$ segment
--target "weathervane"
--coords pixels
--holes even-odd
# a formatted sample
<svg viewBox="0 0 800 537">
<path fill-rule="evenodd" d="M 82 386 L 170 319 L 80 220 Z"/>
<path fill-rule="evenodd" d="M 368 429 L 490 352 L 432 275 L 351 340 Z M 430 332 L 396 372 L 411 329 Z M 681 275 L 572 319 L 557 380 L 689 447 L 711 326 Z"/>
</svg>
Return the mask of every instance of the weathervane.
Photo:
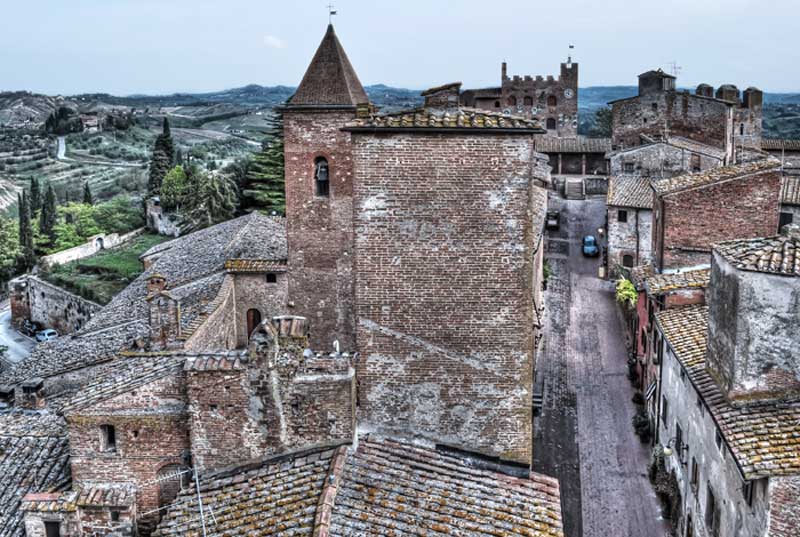
<svg viewBox="0 0 800 537">
<path fill-rule="evenodd" d="M 329 24 L 332 23 L 332 17 L 337 14 L 337 11 L 333 8 L 336 7 L 332 4 L 327 5 L 329 12 Z"/>
</svg>

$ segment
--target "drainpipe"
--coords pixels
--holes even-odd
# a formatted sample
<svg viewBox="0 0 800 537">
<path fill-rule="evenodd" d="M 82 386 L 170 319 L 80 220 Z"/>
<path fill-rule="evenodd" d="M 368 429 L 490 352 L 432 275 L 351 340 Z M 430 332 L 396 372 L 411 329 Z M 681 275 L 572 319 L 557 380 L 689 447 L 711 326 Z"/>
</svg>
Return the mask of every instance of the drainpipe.
<svg viewBox="0 0 800 537">
<path fill-rule="evenodd" d="M 638 266 L 640 263 L 640 240 L 639 217 L 639 210 L 638 207 L 635 211 L 636 218 L 635 222 L 636 226 L 636 265 Z"/>
</svg>

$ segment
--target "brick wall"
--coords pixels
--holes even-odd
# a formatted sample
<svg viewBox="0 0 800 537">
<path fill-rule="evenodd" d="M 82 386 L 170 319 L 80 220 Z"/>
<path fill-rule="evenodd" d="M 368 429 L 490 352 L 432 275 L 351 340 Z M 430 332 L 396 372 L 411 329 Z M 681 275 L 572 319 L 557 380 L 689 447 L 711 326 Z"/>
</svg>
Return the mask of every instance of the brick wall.
<svg viewBox="0 0 800 537">
<path fill-rule="evenodd" d="M 352 201 L 353 167 L 350 134 L 339 130 L 356 116 L 353 111 L 302 111 L 289 109 L 284 115 L 286 191 L 287 213 L 287 236 L 289 251 L 289 298 L 294 303 L 293 314 L 308 318 L 312 323 L 311 343 L 314 348 L 331 348 L 332 341 L 338 339 L 344 349 L 354 349 L 353 292 L 353 246 Z M 326 197 L 315 196 L 314 164 L 317 157 L 325 157 L 329 165 L 330 196 Z"/>
<path fill-rule="evenodd" d="M 654 236 L 655 263 L 666 269 L 710 263 L 711 245 L 725 240 L 776 235 L 779 215 L 781 180 L 780 171 L 769 171 L 721 182 L 701 188 L 696 188 L 667 195 L 661 198 L 662 214 L 656 220 L 657 231 Z M 660 240 L 663 233 L 663 246 Z"/>
<path fill-rule="evenodd" d="M 262 320 L 268 320 L 276 316 L 288 314 L 288 274 L 281 273 L 276 275 L 276 283 L 266 283 L 266 274 L 235 274 L 236 310 L 235 322 L 237 329 L 237 343 L 240 348 L 247 345 L 249 335 L 247 331 L 247 310 L 254 309 L 259 311 Z"/>
<path fill-rule="evenodd" d="M 531 397 L 533 344 L 532 277 L 533 251 L 529 200 L 532 148 L 530 137 L 501 135 L 407 135 L 354 135 L 356 171 L 356 305 L 358 320 L 360 426 L 422 435 L 447 443 L 528 463 L 531 457 Z"/>
</svg>

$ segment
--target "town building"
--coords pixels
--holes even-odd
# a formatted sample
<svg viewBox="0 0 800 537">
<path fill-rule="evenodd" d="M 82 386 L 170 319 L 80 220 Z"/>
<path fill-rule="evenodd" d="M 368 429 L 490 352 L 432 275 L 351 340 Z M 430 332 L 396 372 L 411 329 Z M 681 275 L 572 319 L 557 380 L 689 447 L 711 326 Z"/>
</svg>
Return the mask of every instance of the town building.
<svg viewBox="0 0 800 537">
<path fill-rule="evenodd" d="M 639 75 L 639 90 L 637 96 L 610 102 L 612 113 L 612 144 L 617 149 L 642 145 L 642 135 L 655 139 L 679 136 L 724 150 L 726 165 L 736 161 L 735 152 L 747 148 L 760 149 L 762 134 L 762 115 L 763 93 L 752 86 L 741 93 L 734 85 L 722 85 L 716 91 L 707 84 L 699 85 L 694 94 L 676 89 L 676 78 L 658 69 Z"/>
<path fill-rule="evenodd" d="M 611 176 L 608 183 L 607 209 L 608 264 L 611 275 L 621 274 L 622 269 L 631 269 L 636 266 L 652 264 L 652 221 L 653 191 L 649 179 L 644 177 Z"/>
<path fill-rule="evenodd" d="M 781 205 L 779 223 L 781 227 L 794 223 L 800 223 L 800 176 L 789 175 L 784 172 L 783 187 L 781 199 Z"/>
<path fill-rule="evenodd" d="M 714 248 L 707 305 L 697 304 L 669 309 L 656 313 L 656 323 L 662 338 L 661 392 L 659 408 L 658 443 L 666 448 L 664 471 L 673 476 L 677 485 L 676 513 L 679 534 L 703 537 L 731 535 L 766 537 L 788 537 L 800 534 L 800 389 L 796 337 L 800 314 L 794 298 L 800 291 L 800 227 L 787 226 L 779 236 L 722 242 Z"/>
<path fill-rule="evenodd" d="M 460 97 L 463 106 L 534 119 L 546 128 L 548 135 L 570 137 L 577 136 L 578 120 L 578 64 L 569 59 L 560 65 L 560 73 L 557 79 L 552 76 L 515 76 L 509 77 L 507 71 L 507 63 L 503 61 L 501 69 L 501 87 L 465 90 Z"/>
<path fill-rule="evenodd" d="M 711 169 L 704 172 L 686 174 L 651 182 L 655 191 L 652 240 L 653 262 L 658 271 L 708 264 L 712 245 L 726 240 L 773 235 L 778 229 L 781 201 L 782 175 L 778 163 L 772 159 Z"/>
<path fill-rule="evenodd" d="M 654 139 L 644 135 L 640 135 L 641 145 L 632 146 L 608 152 L 606 156 L 609 162 L 610 175 L 615 176 L 624 175 L 660 179 L 688 173 L 701 172 L 725 165 L 725 150 L 680 136 L 669 136 L 662 138 Z"/>
</svg>

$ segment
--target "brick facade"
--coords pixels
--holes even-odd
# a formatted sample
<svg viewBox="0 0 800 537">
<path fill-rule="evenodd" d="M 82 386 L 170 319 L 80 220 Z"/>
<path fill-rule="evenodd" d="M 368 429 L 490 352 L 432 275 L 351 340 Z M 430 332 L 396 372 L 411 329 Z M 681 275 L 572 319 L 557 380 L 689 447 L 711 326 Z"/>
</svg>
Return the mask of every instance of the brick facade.
<svg viewBox="0 0 800 537">
<path fill-rule="evenodd" d="M 654 217 L 653 248 L 655 264 L 663 269 L 710 264 L 711 245 L 725 240 L 773 235 L 777 232 L 780 202 L 781 182 L 780 170 L 773 170 L 737 177 L 705 186 L 692 188 L 657 197 Z"/>
<path fill-rule="evenodd" d="M 522 462 L 531 462 L 531 405 L 533 346 L 531 187 L 532 141 L 530 136 L 491 134 L 353 134 L 357 178 L 355 195 L 356 249 L 356 306 L 358 318 L 360 425 L 419 435 Z"/>
</svg>

